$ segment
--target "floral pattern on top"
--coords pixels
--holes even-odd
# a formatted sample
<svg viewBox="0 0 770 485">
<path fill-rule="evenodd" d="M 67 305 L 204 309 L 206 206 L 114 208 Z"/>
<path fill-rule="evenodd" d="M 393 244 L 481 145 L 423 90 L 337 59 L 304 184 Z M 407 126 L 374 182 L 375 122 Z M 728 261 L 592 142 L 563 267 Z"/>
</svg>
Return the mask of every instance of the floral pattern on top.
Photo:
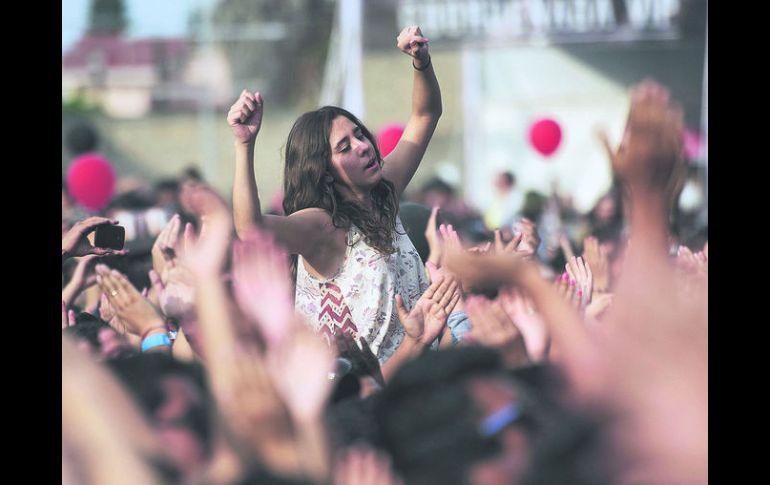
<svg viewBox="0 0 770 485">
<path fill-rule="evenodd" d="M 401 294 L 406 308 L 411 309 L 428 286 L 423 264 L 414 246 L 404 230 L 401 220 L 397 217 L 394 238 L 395 253 L 386 256 L 367 244 L 359 230 L 354 225 L 348 232 L 348 245 L 342 267 L 329 279 L 319 279 L 306 271 L 303 258 L 298 255 L 295 309 L 331 344 L 336 333 L 342 331 L 351 333 L 355 338 L 364 337 L 382 365 L 395 352 L 405 336 L 395 305 L 395 294 Z"/>
</svg>

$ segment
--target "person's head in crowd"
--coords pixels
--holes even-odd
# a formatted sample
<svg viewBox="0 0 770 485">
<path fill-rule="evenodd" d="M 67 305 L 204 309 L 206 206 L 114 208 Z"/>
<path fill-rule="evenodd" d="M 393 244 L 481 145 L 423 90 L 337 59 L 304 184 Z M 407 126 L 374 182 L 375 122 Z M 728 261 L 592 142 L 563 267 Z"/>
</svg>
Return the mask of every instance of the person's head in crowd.
<svg viewBox="0 0 770 485">
<path fill-rule="evenodd" d="M 121 256 L 107 256 L 101 259 L 101 262 L 111 268 L 119 271 L 125 275 L 129 281 L 136 289 L 140 291 L 151 286 L 151 282 L 149 276 L 149 272 L 152 268 L 151 241 L 144 247 L 139 247 L 138 245 L 129 251 L 128 254 Z"/>
<path fill-rule="evenodd" d="M 71 126 L 67 132 L 66 137 L 66 145 L 70 155 L 74 157 L 86 153 L 91 152 L 96 150 L 99 144 L 99 136 L 93 124 L 84 120 L 80 120 Z"/>
<path fill-rule="evenodd" d="M 551 419 L 541 438 L 532 448 L 528 465 L 520 481 L 520 485 L 546 485 L 559 484 L 582 485 L 609 485 L 615 483 L 615 475 L 618 471 L 618 464 L 621 458 L 614 453 L 606 434 L 608 430 L 607 418 L 574 409 L 561 404 L 557 410 L 553 410 Z"/>
<path fill-rule="evenodd" d="M 450 185 L 438 177 L 434 177 L 425 182 L 420 189 L 420 198 L 423 204 L 429 207 L 437 206 L 443 208 L 452 203 L 456 195 L 454 188 Z"/>
<path fill-rule="evenodd" d="M 429 256 L 429 248 L 425 233 L 428 221 L 431 213 L 431 209 L 423 205 L 411 202 L 402 202 L 400 205 L 400 215 L 404 228 L 419 254 L 424 264 Z"/>
<path fill-rule="evenodd" d="M 178 200 L 179 194 L 179 181 L 173 178 L 166 178 L 168 179 L 163 179 L 157 182 L 154 187 L 155 197 L 155 205 L 159 207 L 171 207 L 176 208 L 179 204 Z"/>
<path fill-rule="evenodd" d="M 615 242 L 620 238 L 624 223 L 623 195 L 619 187 L 615 186 L 599 199 L 588 215 L 591 235 L 595 237 L 601 242 Z"/>
<path fill-rule="evenodd" d="M 617 278 L 621 268 L 625 222 L 625 218 L 622 192 L 619 186 L 615 185 L 599 199 L 587 216 L 590 236 L 596 237 L 603 249 L 607 252 L 611 267 L 611 273 Z"/>
<path fill-rule="evenodd" d="M 322 208 L 329 213 L 335 226 L 348 227 L 353 223 L 362 233 L 367 243 L 382 253 L 389 254 L 393 252 L 393 236 L 398 208 L 398 202 L 394 185 L 382 176 L 382 158 L 373 135 L 353 114 L 339 107 L 327 106 L 304 114 L 297 119 L 288 136 L 285 153 L 284 192 L 284 212 L 289 215 L 306 208 Z M 363 164 L 362 159 L 368 159 L 369 163 Z"/>
<path fill-rule="evenodd" d="M 197 183 L 204 182 L 204 178 L 200 171 L 195 165 L 190 165 L 184 169 L 180 181 L 180 185 L 186 182 L 193 182 Z"/>
<path fill-rule="evenodd" d="M 119 334 L 106 322 L 87 312 L 80 312 L 76 317 L 76 324 L 66 328 L 62 333 L 72 336 L 77 343 L 78 348 L 99 360 L 116 358 L 133 354 L 131 346 L 123 336 Z"/>
<path fill-rule="evenodd" d="M 609 429 L 610 418 L 605 411 L 586 407 L 577 408 L 568 397 L 568 380 L 560 368 L 548 363 L 539 363 L 514 368 L 509 371 L 513 377 L 536 393 L 540 427 L 537 441 L 533 443 L 526 469 L 519 483 L 523 485 L 546 485 L 559 484 L 582 485 L 608 485 L 612 483 L 610 476 L 615 472 L 612 453 L 606 433 Z"/>
<path fill-rule="evenodd" d="M 326 420 L 330 435 L 330 440 L 335 448 L 340 449 L 358 443 L 364 442 L 374 447 L 380 446 L 380 437 L 375 417 L 376 394 L 362 399 L 356 395 L 333 403 L 329 406 L 326 416 Z M 357 379 L 350 382 L 357 383 Z"/>
<path fill-rule="evenodd" d="M 401 367 L 378 397 L 375 407 L 383 447 L 391 454 L 395 468 L 407 483 L 424 484 L 454 483 L 459 484 L 483 484 L 514 483 L 525 470 L 531 444 L 538 434 L 540 418 L 534 413 L 533 396 L 529 389 L 507 374 L 500 354 L 492 349 L 480 347 L 460 347 L 454 349 L 427 353 Z"/>
<path fill-rule="evenodd" d="M 498 174 L 495 179 L 495 188 L 499 195 L 504 195 L 514 188 L 516 184 L 516 180 L 515 176 L 512 172 L 508 171 L 503 171 Z"/>
<path fill-rule="evenodd" d="M 521 212 L 522 216 L 536 223 L 539 221 L 544 211 L 548 201 L 548 198 L 544 195 L 535 191 L 529 191 L 525 194 L 524 203 Z"/>
<path fill-rule="evenodd" d="M 179 471 L 188 477 L 196 474 L 211 456 L 213 445 L 213 429 L 211 419 L 213 415 L 213 399 L 209 393 L 208 384 L 202 367 L 196 363 L 180 362 L 167 354 L 159 353 L 141 353 L 124 358 L 107 361 L 109 367 L 126 387 L 150 421 L 153 429 L 164 444 Z"/>
<path fill-rule="evenodd" d="M 139 175 L 130 175 L 118 178 L 115 193 L 106 209 L 111 210 L 129 210 L 136 211 L 148 209 L 154 205 L 155 201 L 154 185 Z"/>
</svg>

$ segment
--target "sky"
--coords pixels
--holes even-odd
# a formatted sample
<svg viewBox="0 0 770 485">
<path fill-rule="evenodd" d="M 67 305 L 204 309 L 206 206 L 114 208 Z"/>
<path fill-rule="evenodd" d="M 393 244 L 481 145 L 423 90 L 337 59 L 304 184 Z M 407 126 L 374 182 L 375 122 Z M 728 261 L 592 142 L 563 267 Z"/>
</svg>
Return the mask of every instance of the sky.
<svg viewBox="0 0 770 485">
<path fill-rule="evenodd" d="M 124 0 L 129 25 L 127 32 L 128 37 L 166 36 L 178 36 L 187 34 L 187 23 L 189 15 L 196 7 L 213 5 L 217 0 Z M 78 40 L 85 30 L 88 19 L 88 12 L 91 0 L 62 0 L 62 53 Z"/>
</svg>

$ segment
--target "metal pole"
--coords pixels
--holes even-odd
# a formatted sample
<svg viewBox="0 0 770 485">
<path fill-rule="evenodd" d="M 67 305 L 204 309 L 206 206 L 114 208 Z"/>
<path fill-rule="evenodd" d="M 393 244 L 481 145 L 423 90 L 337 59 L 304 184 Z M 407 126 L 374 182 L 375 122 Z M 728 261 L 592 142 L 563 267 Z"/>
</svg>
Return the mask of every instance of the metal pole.
<svg viewBox="0 0 770 485">
<path fill-rule="evenodd" d="M 217 164 L 216 127 L 214 116 L 212 99 L 210 91 L 208 87 L 204 87 L 202 94 L 199 100 L 199 122 L 203 177 L 210 185 L 217 186 L 218 177 Z M 202 8 L 203 12 L 200 41 L 201 45 L 201 50 L 204 54 L 212 49 L 212 6 L 207 6 Z"/>
<path fill-rule="evenodd" d="M 702 100 L 701 123 L 704 142 L 703 149 L 704 177 L 705 212 L 705 219 L 706 225 L 708 220 L 708 14 L 706 11 L 705 51 L 704 60 L 703 89 L 702 90 Z"/>
</svg>

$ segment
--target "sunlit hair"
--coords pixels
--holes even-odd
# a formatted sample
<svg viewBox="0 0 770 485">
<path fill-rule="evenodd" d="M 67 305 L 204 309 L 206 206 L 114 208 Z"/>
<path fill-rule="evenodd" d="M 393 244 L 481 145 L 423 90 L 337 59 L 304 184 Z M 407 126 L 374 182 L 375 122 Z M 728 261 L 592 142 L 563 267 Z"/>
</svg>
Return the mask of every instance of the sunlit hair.
<svg viewBox="0 0 770 485">
<path fill-rule="evenodd" d="M 331 159 L 332 152 L 329 140 L 333 120 L 339 116 L 344 116 L 360 128 L 362 133 L 373 145 L 378 163 L 382 164 L 382 159 L 374 137 L 354 115 L 342 108 L 327 106 L 304 114 L 297 119 L 289 134 L 285 150 L 284 195 L 283 207 L 286 215 L 308 208 L 322 208 L 330 214 L 335 227 L 348 229 L 353 224 L 360 230 L 367 244 L 384 254 L 394 254 L 393 237 L 398 209 L 398 202 L 394 185 L 383 177 L 371 191 L 372 203 L 371 210 L 356 200 L 347 198 L 335 187 Z"/>
</svg>

